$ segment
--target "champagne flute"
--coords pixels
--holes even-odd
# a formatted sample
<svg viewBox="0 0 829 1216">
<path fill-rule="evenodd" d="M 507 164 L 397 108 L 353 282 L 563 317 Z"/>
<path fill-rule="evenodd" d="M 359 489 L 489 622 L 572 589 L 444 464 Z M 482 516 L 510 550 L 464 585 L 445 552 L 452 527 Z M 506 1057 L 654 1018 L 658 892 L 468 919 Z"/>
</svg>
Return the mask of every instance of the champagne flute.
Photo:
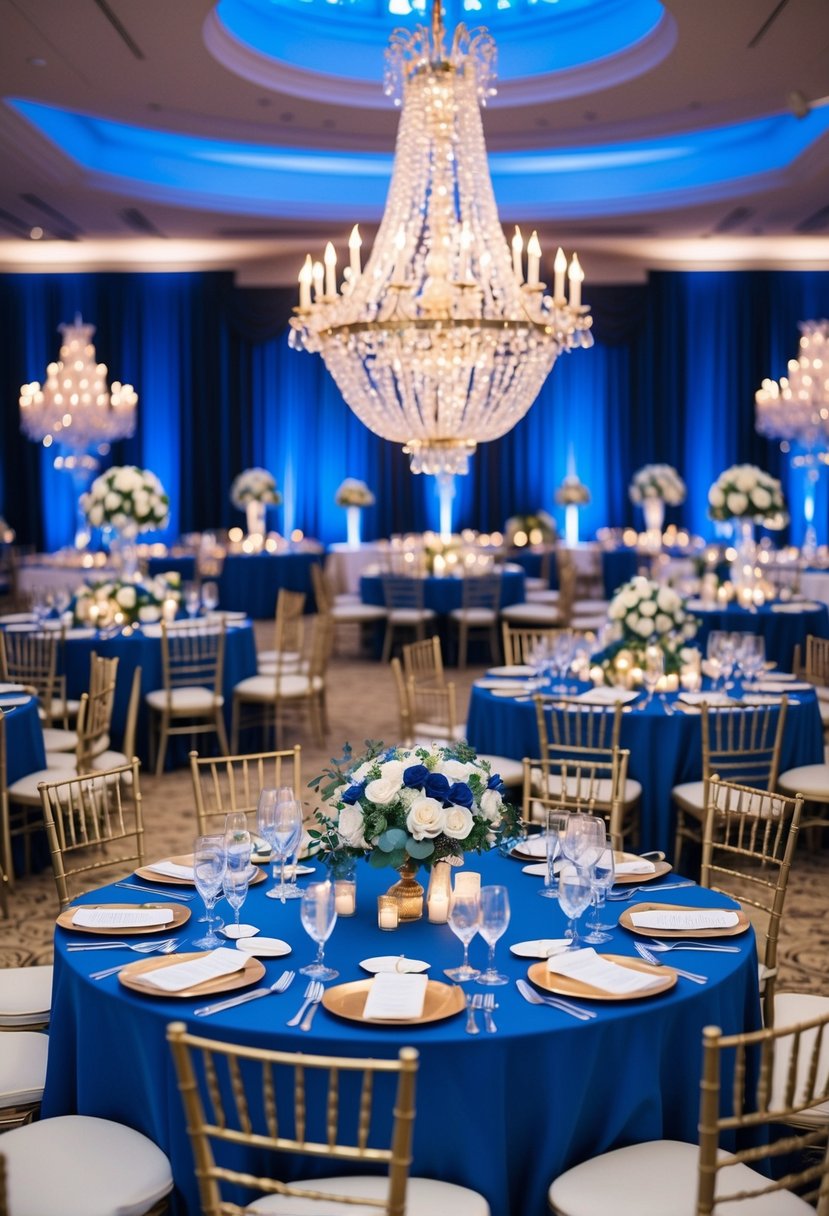
<svg viewBox="0 0 829 1216">
<path fill-rule="evenodd" d="M 652 703 L 654 693 L 664 674 L 664 652 L 660 646 L 651 644 L 645 648 L 645 660 L 643 670 L 643 683 L 647 693 L 647 698 L 640 708 L 645 709 Z"/>
<path fill-rule="evenodd" d="M 252 845 L 252 840 L 247 819 L 246 813 L 241 811 L 227 813 L 225 818 L 224 833 L 225 849 L 228 856 L 228 864 L 235 864 L 238 858 L 240 865 L 243 859 L 245 870 L 250 864 Z"/>
<path fill-rule="evenodd" d="M 601 944 L 611 940 L 611 935 L 607 930 L 613 927 L 600 924 L 600 911 L 605 906 L 607 894 L 615 879 L 615 862 L 613 848 L 606 848 L 600 855 L 591 870 L 591 889 L 592 901 L 591 914 L 588 920 L 589 932 L 584 941 L 591 944 Z"/>
<path fill-rule="evenodd" d="M 184 599 L 186 611 L 189 618 L 193 619 L 198 615 L 201 602 L 201 593 L 198 583 L 187 581 L 184 586 Z"/>
<path fill-rule="evenodd" d="M 227 857 L 226 866 L 222 881 L 222 887 L 224 896 L 234 913 L 234 924 L 225 928 L 224 933 L 226 937 L 237 939 L 242 936 L 242 928 L 240 924 L 240 912 L 248 893 L 251 875 L 249 861 L 245 862 L 242 854 L 229 855 Z M 245 932 L 249 931 L 246 925 Z"/>
<path fill-rule="evenodd" d="M 448 921 L 451 930 L 464 946 L 463 962 L 459 967 L 444 970 L 446 975 L 457 982 L 463 982 L 479 978 L 480 972 L 469 964 L 468 955 L 469 945 L 479 928 L 481 913 L 480 892 L 459 894 L 452 893 Z"/>
<path fill-rule="evenodd" d="M 274 884 L 265 894 L 270 898 L 278 898 L 285 903 L 287 889 L 284 879 L 285 861 L 299 845 L 303 829 L 301 804 L 296 801 L 278 800 L 278 790 L 263 790 L 260 795 L 257 811 L 258 829 L 270 846 L 274 860 L 273 872 Z M 277 881 L 277 862 L 279 866 L 279 873 Z"/>
<path fill-rule="evenodd" d="M 221 892 L 226 865 L 226 857 L 223 835 L 206 835 L 197 838 L 194 849 L 194 880 L 196 888 L 204 904 L 207 917 L 207 931 L 204 936 L 194 941 L 194 946 L 201 949 L 213 949 L 222 944 L 213 927 L 213 910 Z"/>
<path fill-rule="evenodd" d="M 546 842 L 546 854 L 547 870 L 543 886 L 539 892 L 542 897 L 557 899 L 558 895 L 557 883 L 555 871 L 555 859 L 561 857 L 570 815 L 566 808 L 548 809 L 545 838 Z"/>
<path fill-rule="evenodd" d="M 568 927 L 564 935 L 570 938 L 569 950 L 581 949 L 582 944 L 578 936 L 578 920 L 589 905 L 591 897 L 591 881 L 589 875 L 575 865 L 562 866 L 559 878 L 559 903 L 568 919 Z"/>
<path fill-rule="evenodd" d="M 481 888 L 480 897 L 480 918 L 479 933 L 489 947 L 487 969 L 478 976 L 477 983 L 487 985 L 502 985 L 508 983 L 508 977 L 498 972 L 494 964 L 496 943 L 505 932 L 510 920 L 510 908 L 508 890 L 504 885 L 486 885 Z"/>
<path fill-rule="evenodd" d="M 763 635 L 746 634 L 743 639 L 739 654 L 739 663 L 745 680 L 751 682 L 756 681 L 763 671 L 765 663 L 765 643 Z"/>
<path fill-rule="evenodd" d="M 216 610 L 219 604 L 219 591 L 218 584 L 214 581 L 210 580 L 203 583 L 201 591 L 201 602 L 206 612 L 210 613 Z"/>
<path fill-rule="evenodd" d="M 340 972 L 325 965 L 324 958 L 324 947 L 334 928 L 337 918 L 333 882 L 313 883 L 303 891 L 300 913 L 302 924 L 309 936 L 317 943 L 318 949 L 316 958 L 312 963 L 300 968 L 300 972 L 323 982 L 337 978 Z"/>
</svg>

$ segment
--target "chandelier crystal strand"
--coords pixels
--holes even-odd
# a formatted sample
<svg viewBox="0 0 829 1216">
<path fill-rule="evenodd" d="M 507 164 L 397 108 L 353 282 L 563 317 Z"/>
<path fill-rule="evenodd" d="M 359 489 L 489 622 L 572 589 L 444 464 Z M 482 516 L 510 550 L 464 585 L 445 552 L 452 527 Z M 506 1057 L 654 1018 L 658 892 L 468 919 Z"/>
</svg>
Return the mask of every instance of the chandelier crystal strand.
<svg viewBox="0 0 829 1216">
<path fill-rule="evenodd" d="M 809 449 L 825 449 L 829 444 L 829 320 L 800 322 L 799 357 L 788 362 L 788 376 L 776 381 L 766 378 L 755 395 L 757 411 L 756 429 L 766 437 L 800 444 Z"/>
<path fill-rule="evenodd" d="M 96 326 L 83 323 L 79 315 L 72 324 L 59 325 L 62 338 L 59 361 L 48 364 L 44 385 L 34 382 L 22 386 L 19 397 L 21 429 L 27 437 L 48 447 L 58 444 L 74 453 L 76 460 L 91 447 L 104 452 L 112 441 L 132 436 L 135 429 L 137 395 L 131 385 L 114 381 L 109 391 L 106 384 L 107 367 L 97 362 L 95 348 L 92 341 Z M 93 458 L 88 462 L 94 468 L 97 463 Z"/>
<path fill-rule="evenodd" d="M 502 437 L 527 413 L 560 352 L 592 345 L 591 317 L 580 301 L 582 273 L 576 257 L 570 265 L 570 302 L 565 297 L 561 250 L 556 260 L 553 296 L 540 280 L 541 251 L 535 233 L 528 243 L 526 283 L 523 271 L 523 239 L 518 234 L 512 253 L 500 227 L 488 166 L 479 107 L 491 93 L 496 50 L 488 31 L 456 28 L 450 52 L 445 51 L 439 0 L 434 0 L 431 30 L 421 25 L 414 32 L 394 31 L 386 55 L 385 86 L 403 105 L 388 200 L 376 240 L 365 267 L 360 266 L 360 241 L 356 226 L 349 243 L 350 259 L 340 295 L 336 286 L 336 253 L 329 244 L 325 258 L 325 280 L 309 256 L 300 274 L 300 302 L 292 322 L 291 344 L 321 355 L 348 405 L 371 431 L 405 447 L 413 471 L 442 475 L 465 473 L 477 443 Z"/>
</svg>

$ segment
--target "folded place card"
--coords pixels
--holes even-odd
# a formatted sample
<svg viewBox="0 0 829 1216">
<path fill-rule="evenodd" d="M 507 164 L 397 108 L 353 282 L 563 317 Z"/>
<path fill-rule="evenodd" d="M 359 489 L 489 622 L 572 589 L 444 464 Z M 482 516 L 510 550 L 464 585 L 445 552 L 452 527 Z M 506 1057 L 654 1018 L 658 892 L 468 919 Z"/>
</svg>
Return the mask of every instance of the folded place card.
<svg viewBox="0 0 829 1216">
<path fill-rule="evenodd" d="M 221 947 L 200 958 L 142 973 L 140 977 L 142 982 L 147 982 L 162 990 L 172 992 L 188 989 L 202 983 L 229 975 L 245 967 L 249 956 L 235 949 Z"/>
<path fill-rule="evenodd" d="M 618 702 L 627 703 L 636 699 L 640 695 L 638 690 L 628 690 L 606 685 L 599 685 L 575 697 L 574 700 L 585 704 L 606 705 L 613 705 Z"/>
<path fill-rule="evenodd" d="M 603 958 L 590 947 L 551 957 L 548 961 L 549 973 L 558 974 L 612 994 L 623 995 L 661 985 L 664 977 L 628 968 Z"/>
<path fill-rule="evenodd" d="M 388 1019 L 413 1020 L 422 1017 L 428 981 L 426 974 L 383 972 L 376 975 L 370 985 L 363 1013 L 365 1019 Z"/>
<path fill-rule="evenodd" d="M 73 925 L 84 928 L 106 928 L 121 929 L 131 927 L 151 927 L 169 924 L 173 919 L 172 909 L 141 909 L 89 908 L 83 907 L 75 910 L 72 920 Z"/>
<path fill-rule="evenodd" d="M 186 866 L 168 861 L 161 861 L 151 864 L 146 867 L 154 873 L 158 873 L 167 877 L 173 877 L 190 881 L 194 881 L 194 871 L 192 866 Z"/>
<path fill-rule="evenodd" d="M 733 928 L 740 922 L 736 912 L 728 910 L 690 909 L 677 911 L 665 909 L 630 913 L 630 919 L 635 928 L 662 930 L 693 931 L 722 928 Z"/>
<path fill-rule="evenodd" d="M 775 679 L 770 679 L 755 683 L 750 687 L 753 692 L 786 694 L 795 691 L 814 691 L 814 686 L 808 683 L 795 681 L 782 682 Z"/>
<path fill-rule="evenodd" d="M 634 860 L 616 862 L 615 867 L 615 876 L 651 874 L 655 872 L 655 863 L 639 858 Z"/>
</svg>

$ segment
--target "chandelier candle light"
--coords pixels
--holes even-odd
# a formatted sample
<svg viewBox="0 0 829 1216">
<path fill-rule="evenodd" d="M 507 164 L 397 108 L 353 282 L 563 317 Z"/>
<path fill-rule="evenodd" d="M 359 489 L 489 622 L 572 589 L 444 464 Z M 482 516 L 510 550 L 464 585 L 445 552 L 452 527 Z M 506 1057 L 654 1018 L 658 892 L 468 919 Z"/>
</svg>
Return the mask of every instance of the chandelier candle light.
<svg viewBox="0 0 829 1216">
<path fill-rule="evenodd" d="M 361 263 L 361 239 L 356 225 L 351 235 L 342 291 L 337 291 L 337 253 L 329 242 L 322 264 L 308 256 L 299 274 L 300 299 L 292 322 L 291 344 L 322 356 L 348 405 L 373 433 L 404 446 L 414 471 L 446 476 L 468 472 L 468 459 L 478 443 L 502 437 L 527 413 L 560 352 L 592 345 L 591 318 L 581 299 L 583 272 L 575 254 L 569 265 L 561 249 L 555 258 L 552 294 L 540 279 L 542 252 L 535 232 L 527 244 L 526 278 L 523 237 L 517 228 L 509 249 L 499 222 L 490 178 L 479 107 L 490 96 L 496 46 L 488 32 L 457 27 L 449 51 L 445 49 L 440 0 L 434 0 L 431 27 L 393 33 L 386 54 L 385 89 L 403 103 L 390 190 L 377 238 L 364 268 Z"/>
</svg>

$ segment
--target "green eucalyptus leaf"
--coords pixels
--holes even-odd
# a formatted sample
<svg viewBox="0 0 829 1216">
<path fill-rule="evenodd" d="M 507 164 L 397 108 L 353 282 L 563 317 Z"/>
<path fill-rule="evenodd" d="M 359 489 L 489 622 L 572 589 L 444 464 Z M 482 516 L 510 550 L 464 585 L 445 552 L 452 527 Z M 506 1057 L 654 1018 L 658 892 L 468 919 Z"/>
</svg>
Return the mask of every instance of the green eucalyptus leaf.
<svg viewBox="0 0 829 1216">
<path fill-rule="evenodd" d="M 431 856 L 435 849 L 434 843 L 430 840 L 424 840 L 418 841 L 413 839 L 409 839 L 406 844 L 406 851 L 411 858 L 422 860 Z"/>
<path fill-rule="evenodd" d="M 399 828 L 388 828 L 379 838 L 377 844 L 379 849 L 386 853 L 390 853 L 396 850 L 406 848 L 408 839 L 406 832 Z"/>
</svg>

